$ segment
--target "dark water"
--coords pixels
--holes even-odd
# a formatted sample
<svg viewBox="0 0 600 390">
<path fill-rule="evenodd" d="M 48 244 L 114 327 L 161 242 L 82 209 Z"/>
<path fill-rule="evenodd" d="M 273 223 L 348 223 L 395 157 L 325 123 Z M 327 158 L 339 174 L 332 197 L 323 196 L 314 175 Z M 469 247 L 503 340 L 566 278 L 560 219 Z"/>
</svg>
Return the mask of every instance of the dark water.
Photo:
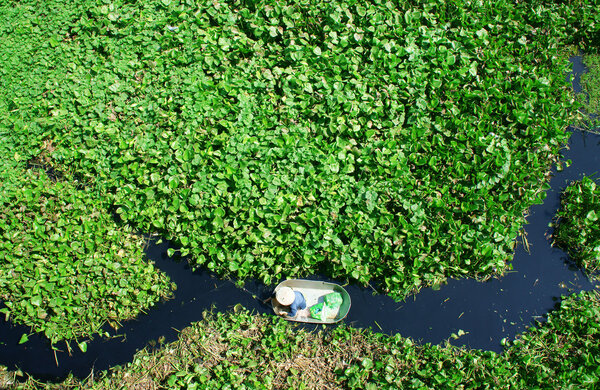
<svg viewBox="0 0 600 390">
<path fill-rule="evenodd" d="M 355 327 L 370 328 L 390 334 L 398 333 L 422 342 L 441 343 L 460 329 L 468 333 L 451 343 L 500 352 L 502 338 L 511 339 L 553 309 L 562 295 L 597 288 L 578 269 L 573 267 L 563 251 L 551 247 L 546 236 L 549 231 L 548 225 L 558 209 L 560 192 L 572 181 L 597 172 L 600 168 L 600 136 L 574 132 L 563 158 L 572 160 L 572 165 L 561 172 L 554 172 L 544 204 L 532 207 L 525 229 L 529 246 L 529 253 L 521 243 L 516 249 L 512 271 L 502 278 L 480 283 L 470 279 L 452 280 L 439 290 L 425 289 L 405 302 L 398 303 L 383 295 L 373 295 L 373 289 L 345 286 L 352 298 L 352 308 L 345 322 Z M 185 263 L 167 258 L 168 243 L 157 244 L 152 241 L 147 251 L 148 257 L 179 286 L 174 299 L 160 304 L 135 320 L 126 322 L 113 339 L 98 338 L 88 344 L 88 352 L 82 353 L 75 344 L 71 355 L 65 351 L 54 353 L 43 336 L 33 335 L 26 344 L 18 345 L 21 335 L 29 332 L 26 327 L 12 325 L 0 319 L 0 363 L 12 369 L 17 367 L 40 379 L 55 379 L 63 377 L 69 372 L 81 377 L 89 375 L 91 370 L 102 370 L 131 361 L 135 352 L 163 337 L 166 342 L 176 340 L 178 332 L 192 322 L 201 320 L 203 311 L 212 307 L 218 311 L 230 310 L 238 303 L 258 313 L 271 311 L 260 301 L 269 295 L 273 287 L 250 281 L 242 288 L 238 288 L 230 281 L 221 280 L 206 272 L 191 272 Z M 580 57 L 572 59 L 575 77 L 574 90 L 579 91 L 578 78 L 584 70 Z"/>
</svg>

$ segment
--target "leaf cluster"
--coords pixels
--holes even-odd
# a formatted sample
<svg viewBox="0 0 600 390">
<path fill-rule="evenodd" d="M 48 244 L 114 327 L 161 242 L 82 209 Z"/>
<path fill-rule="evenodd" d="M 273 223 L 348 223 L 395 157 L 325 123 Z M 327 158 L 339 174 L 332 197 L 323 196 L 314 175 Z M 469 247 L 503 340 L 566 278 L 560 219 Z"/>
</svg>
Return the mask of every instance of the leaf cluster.
<svg viewBox="0 0 600 390">
<path fill-rule="evenodd" d="M 584 62 L 588 70 L 581 77 L 582 92 L 577 96 L 578 100 L 583 106 L 583 117 L 581 125 L 586 129 L 597 132 L 600 131 L 600 55 L 597 54 L 593 55 L 584 55 Z"/>
<path fill-rule="evenodd" d="M 49 21 L 61 26 L 57 33 L 39 23 L 46 6 L 37 11 L 26 2 L 3 12 L 29 15 L 21 25 L 5 17 L 5 31 L 19 31 L 0 52 L 7 76 L 5 104 L 0 106 L 3 121 L 36 146 L 31 153 L 47 156 L 56 167 L 74 172 L 111 203 L 123 220 L 143 231 L 158 233 L 176 241 L 195 264 L 234 278 L 257 277 L 268 283 L 285 277 L 321 273 L 366 283 L 374 280 L 389 294 L 399 299 L 423 285 L 436 284 L 448 277 L 471 276 L 485 278 L 508 270 L 514 243 L 528 207 L 543 200 L 545 175 L 568 136 L 565 130 L 573 115 L 563 75 L 566 65 L 557 52 L 569 23 L 558 24 L 559 34 L 546 34 L 547 22 L 566 19 L 562 5 L 541 3 L 537 8 L 504 0 L 490 5 L 475 1 L 386 3 L 382 1 L 319 1 L 310 3 L 223 1 L 207 3 L 188 1 L 113 2 L 89 7 L 81 0 Z M 17 48 L 25 42 L 31 51 L 54 52 L 24 64 Z M 11 91 L 24 79 L 24 93 Z M 34 99 L 31 84 L 43 85 Z M 582 39 L 594 34 L 594 24 Z"/>
<path fill-rule="evenodd" d="M 581 180 L 573 182 L 564 190 L 561 196 L 561 206 L 555 217 L 554 225 L 553 244 L 562 248 L 593 278 L 597 278 L 596 274 L 600 267 L 600 226 L 599 222 L 600 216 L 600 188 L 594 180 L 586 176 Z"/>
<path fill-rule="evenodd" d="M 184 254 L 210 269 L 239 278 L 256 275 L 268 283 L 282 277 L 320 272 L 364 282 L 377 279 L 384 290 L 399 298 L 422 284 L 433 284 L 449 276 L 487 276 L 506 269 L 525 209 L 541 198 L 540 181 L 566 135 L 564 131 L 569 118 L 561 73 L 553 72 L 559 61 L 546 39 L 539 41 L 531 25 L 507 27 L 472 3 L 445 16 L 428 5 L 390 7 L 376 3 L 317 3 L 310 7 L 283 3 L 257 7 L 235 4 L 189 6 L 174 2 L 157 8 L 126 4 L 97 7 L 76 22 L 77 40 L 61 43 L 76 61 L 59 103 L 65 107 L 46 125 L 57 148 L 52 155 L 58 164 L 70 167 L 115 195 L 114 202 L 122 218 L 144 230 L 159 231 L 178 241 Z M 508 2 L 503 8 L 508 15 L 518 12 Z"/>
<path fill-rule="evenodd" d="M 101 331 L 103 325 L 107 320 L 115 326 L 119 321 L 132 318 L 155 303 L 162 297 L 168 297 L 171 287 L 168 277 L 144 259 L 143 238 L 132 233 L 130 228 L 118 226 L 106 211 L 107 205 L 98 200 L 90 190 L 78 188 L 66 181 L 52 182 L 46 175 L 35 170 L 28 170 L 8 185 L 3 185 L 0 192 L 0 206 L 3 211 L 0 217 L 0 300 L 6 305 L 0 311 L 6 318 L 31 327 L 34 332 L 42 332 L 53 342 L 90 336 Z M 28 340 L 26 334 L 21 341 Z M 85 349 L 85 342 L 80 346 Z"/>
<path fill-rule="evenodd" d="M 574 295 L 562 300 L 559 308 L 549 314 L 547 322 L 524 333 L 515 340 L 505 352 L 506 358 L 518 373 L 524 388 L 570 388 L 574 389 L 593 388 L 600 382 L 600 298 L 598 290 Z"/>
</svg>

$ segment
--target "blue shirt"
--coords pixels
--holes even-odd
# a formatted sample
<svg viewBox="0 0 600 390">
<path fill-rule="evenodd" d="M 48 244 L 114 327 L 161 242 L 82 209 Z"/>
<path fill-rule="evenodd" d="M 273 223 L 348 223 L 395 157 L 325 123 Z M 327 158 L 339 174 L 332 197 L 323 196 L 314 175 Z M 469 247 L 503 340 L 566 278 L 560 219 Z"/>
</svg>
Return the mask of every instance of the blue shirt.
<svg viewBox="0 0 600 390">
<path fill-rule="evenodd" d="M 306 308 L 306 302 L 304 297 L 302 293 L 295 291 L 295 297 L 294 301 L 290 306 L 290 311 L 288 315 L 291 317 L 294 317 L 299 309 L 301 310 Z"/>
</svg>

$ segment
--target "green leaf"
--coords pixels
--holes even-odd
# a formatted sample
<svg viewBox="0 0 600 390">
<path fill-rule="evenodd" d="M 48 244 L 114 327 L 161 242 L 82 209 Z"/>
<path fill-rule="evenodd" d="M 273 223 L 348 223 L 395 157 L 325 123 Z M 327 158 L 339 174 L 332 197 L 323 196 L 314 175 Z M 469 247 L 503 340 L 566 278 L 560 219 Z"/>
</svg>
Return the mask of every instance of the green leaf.
<svg viewBox="0 0 600 390">
<path fill-rule="evenodd" d="M 361 362 L 362 367 L 368 370 L 372 369 L 374 366 L 373 360 L 369 358 L 363 358 Z"/>
<path fill-rule="evenodd" d="M 39 306 L 41 305 L 42 301 L 42 297 L 40 296 L 33 296 L 30 301 L 32 305 L 40 307 Z"/>
<path fill-rule="evenodd" d="M 595 211 L 596 210 L 592 210 L 587 213 L 586 218 L 587 219 L 591 221 L 597 221 L 598 219 L 597 215 Z"/>
</svg>

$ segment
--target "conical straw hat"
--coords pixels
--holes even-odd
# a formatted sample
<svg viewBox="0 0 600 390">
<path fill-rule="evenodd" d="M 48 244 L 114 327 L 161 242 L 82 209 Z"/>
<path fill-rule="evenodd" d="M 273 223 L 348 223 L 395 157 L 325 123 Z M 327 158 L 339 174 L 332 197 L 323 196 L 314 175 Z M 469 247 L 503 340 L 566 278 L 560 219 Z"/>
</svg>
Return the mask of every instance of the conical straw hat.
<svg viewBox="0 0 600 390">
<path fill-rule="evenodd" d="M 287 306 L 291 305 L 294 301 L 295 299 L 295 295 L 293 290 L 289 287 L 283 287 L 277 291 L 276 296 L 276 300 L 282 305 Z"/>
</svg>

